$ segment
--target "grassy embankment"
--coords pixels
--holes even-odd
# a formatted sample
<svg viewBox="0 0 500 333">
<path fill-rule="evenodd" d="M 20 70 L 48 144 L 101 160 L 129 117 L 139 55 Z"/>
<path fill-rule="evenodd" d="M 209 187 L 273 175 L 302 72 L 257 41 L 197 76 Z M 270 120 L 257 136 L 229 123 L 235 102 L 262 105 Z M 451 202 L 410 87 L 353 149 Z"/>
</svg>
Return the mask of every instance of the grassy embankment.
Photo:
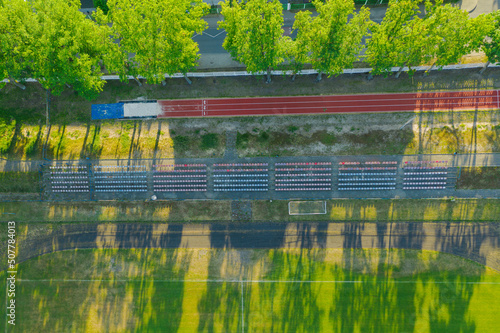
<svg viewBox="0 0 500 333">
<path fill-rule="evenodd" d="M 171 249 L 167 250 L 138 249 L 134 250 L 90 250 L 64 251 L 37 257 L 19 265 L 16 297 L 17 331 L 33 332 L 80 331 L 92 332 L 113 331 L 166 331 L 186 332 L 225 331 L 238 332 L 244 327 L 245 331 L 342 332 L 349 330 L 394 332 L 411 331 L 428 332 L 467 331 L 496 332 L 498 322 L 496 310 L 500 307 L 500 275 L 484 266 L 452 255 L 426 251 L 404 250 L 342 250 L 338 249 L 292 250 L 261 250 Z M 0 299 L 5 299 L 5 288 L 0 288 Z M 0 279 L 4 280 L 6 272 L 0 272 Z M 5 316 L 1 316 L 0 324 L 3 328 Z M 318 281 L 345 281 L 336 283 Z"/>
<path fill-rule="evenodd" d="M 449 199 L 414 199 L 368 200 L 341 199 L 337 200 L 326 200 L 327 214 L 299 216 L 289 216 L 288 211 L 288 200 L 261 200 L 252 202 L 252 220 L 257 221 L 364 221 L 395 222 L 420 221 L 424 222 L 437 221 L 499 221 L 500 215 L 500 199 L 457 199 L 453 202 Z M 19 222 L 117 222 L 121 221 L 138 222 L 156 221 L 160 222 L 231 221 L 231 201 L 204 201 L 188 200 L 186 201 L 151 202 L 90 202 L 68 203 L 36 202 L 14 202 L 0 203 L 0 221 L 15 220 Z"/>
</svg>

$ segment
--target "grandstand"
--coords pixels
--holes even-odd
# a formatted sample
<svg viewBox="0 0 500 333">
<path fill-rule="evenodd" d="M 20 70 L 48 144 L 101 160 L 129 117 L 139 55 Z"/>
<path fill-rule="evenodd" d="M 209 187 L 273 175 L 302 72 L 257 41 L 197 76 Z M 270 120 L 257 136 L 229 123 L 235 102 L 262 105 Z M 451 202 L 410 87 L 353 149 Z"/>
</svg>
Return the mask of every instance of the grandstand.
<svg viewBox="0 0 500 333">
<path fill-rule="evenodd" d="M 132 193 L 143 193 L 148 191 L 147 170 L 147 165 L 94 165 L 92 169 L 91 182 L 96 199 L 103 199 L 108 198 L 107 194 L 117 195 L 123 197 Z"/>
<path fill-rule="evenodd" d="M 285 162 L 283 163 L 275 163 L 275 191 L 330 191 L 332 188 L 332 162 Z"/>
<path fill-rule="evenodd" d="M 396 190 L 397 161 L 371 161 L 357 162 L 339 162 L 338 175 L 338 191 L 362 191 L 385 190 Z"/>
<path fill-rule="evenodd" d="M 207 192 L 207 164 L 159 164 L 157 165 L 153 165 L 153 188 L 154 192 Z"/>
<path fill-rule="evenodd" d="M 87 199 L 90 191 L 89 176 L 89 170 L 87 165 L 80 165 L 66 164 L 62 165 L 49 166 L 47 171 L 43 173 L 43 179 L 42 188 L 44 188 L 46 193 L 56 198 L 70 197 L 76 199 Z"/>
<path fill-rule="evenodd" d="M 269 190 L 269 174 L 268 163 L 220 163 L 216 164 L 213 164 L 213 188 L 214 192 L 231 192 L 254 191 L 261 192 Z"/>
<path fill-rule="evenodd" d="M 403 190 L 441 190 L 446 189 L 448 178 L 448 168 L 447 161 L 405 161 L 403 167 Z"/>
</svg>

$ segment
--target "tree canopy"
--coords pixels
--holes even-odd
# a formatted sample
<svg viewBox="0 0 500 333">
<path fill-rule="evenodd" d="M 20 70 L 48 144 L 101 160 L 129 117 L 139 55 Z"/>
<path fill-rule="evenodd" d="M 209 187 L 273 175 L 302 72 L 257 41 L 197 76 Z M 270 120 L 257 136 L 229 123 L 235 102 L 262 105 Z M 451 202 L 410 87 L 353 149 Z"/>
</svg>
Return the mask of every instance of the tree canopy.
<svg viewBox="0 0 500 333">
<path fill-rule="evenodd" d="M 107 4 L 109 8 L 107 16 L 98 8 L 95 18 L 102 24 L 111 23 L 112 37 L 119 42 L 119 48 L 116 53 L 108 58 L 106 66 L 109 70 L 117 73 L 122 80 L 128 80 L 128 75 L 145 77 L 149 83 L 157 84 L 164 80 L 165 74 L 186 73 L 196 65 L 199 58 L 199 49 L 197 43 L 192 40 L 194 33 L 201 34 L 208 24 L 201 18 L 209 7 L 200 0 L 109 0 Z"/>
<path fill-rule="evenodd" d="M 367 34 L 370 23 L 369 17 L 370 13 L 366 7 L 362 8 L 358 15 L 354 13 L 354 2 L 351 0 L 327 0 L 324 3 L 318 0 L 314 0 L 314 4 L 319 15 L 311 18 L 311 12 L 305 11 L 297 13 L 294 25 L 294 29 L 298 29 L 296 42 L 307 46 L 309 53 L 309 60 L 313 67 L 319 71 L 318 80 L 321 76 L 321 72 L 330 75 L 337 75 L 342 73 L 344 68 L 352 68 L 353 64 L 357 59 L 362 47 L 361 40 Z M 349 15 L 353 17 L 348 21 Z"/>
<path fill-rule="evenodd" d="M 489 14 L 492 23 L 491 28 L 488 34 L 488 39 L 482 44 L 482 49 L 485 53 L 487 57 L 489 62 L 495 64 L 500 62 L 500 10 L 495 11 Z"/>
<path fill-rule="evenodd" d="M 256 73 L 267 71 L 267 82 L 270 82 L 270 73 L 271 69 L 276 67 L 284 61 L 285 45 L 283 34 L 283 19 L 282 6 L 278 0 L 249 0 L 246 2 L 240 2 L 236 0 L 227 0 L 221 3 L 222 9 L 221 13 L 224 17 L 224 21 L 219 22 L 220 28 L 224 28 L 227 34 L 222 46 L 231 54 L 232 58 L 246 65 L 249 72 Z"/>
</svg>

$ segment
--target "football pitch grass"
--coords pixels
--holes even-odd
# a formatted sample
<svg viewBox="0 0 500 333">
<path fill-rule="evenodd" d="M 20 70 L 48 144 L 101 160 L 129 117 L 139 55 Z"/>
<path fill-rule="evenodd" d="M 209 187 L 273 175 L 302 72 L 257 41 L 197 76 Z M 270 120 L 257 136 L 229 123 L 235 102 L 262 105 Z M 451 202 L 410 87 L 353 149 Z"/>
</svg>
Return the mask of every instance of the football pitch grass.
<svg viewBox="0 0 500 333">
<path fill-rule="evenodd" d="M 500 306 L 500 274 L 484 266 L 452 255 L 428 251 L 398 250 L 283 249 L 277 250 L 161 249 L 135 249 L 131 250 L 76 250 L 57 252 L 32 259 L 18 265 L 16 292 L 16 326 L 6 325 L 4 315 L 1 324 L 11 332 L 313 332 L 498 332 L 498 313 Z M 5 299 L 5 287 L 0 295 Z M 5 271 L 0 277 L 5 282 Z"/>
</svg>

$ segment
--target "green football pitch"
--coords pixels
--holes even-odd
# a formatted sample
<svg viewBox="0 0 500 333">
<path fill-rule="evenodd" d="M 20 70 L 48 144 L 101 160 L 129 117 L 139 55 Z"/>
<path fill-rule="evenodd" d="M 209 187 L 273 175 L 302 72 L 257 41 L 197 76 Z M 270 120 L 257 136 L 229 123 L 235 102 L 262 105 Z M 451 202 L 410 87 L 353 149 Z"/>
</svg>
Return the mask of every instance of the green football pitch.
<svg viewBox="0 0 500 333">
<path fill-rule="evenodd" d="M 16 327 L 2 323 L 8 332 L 371 332 L 499 332 L 498 313 L 500 306 L 500 274 L 476 263 L 451 255 L 427 251 L 401 250 L 250 250 L 180 249 L 172 250 L 137 249 L 133 250 L 85 250 L 57 252 L 29 260 L 18 266 L 16 293 Z M 6 300 L 5 289 L 0 297 Z M 5 280 L 5 271 L 0 278 Z"/>
</svg>

